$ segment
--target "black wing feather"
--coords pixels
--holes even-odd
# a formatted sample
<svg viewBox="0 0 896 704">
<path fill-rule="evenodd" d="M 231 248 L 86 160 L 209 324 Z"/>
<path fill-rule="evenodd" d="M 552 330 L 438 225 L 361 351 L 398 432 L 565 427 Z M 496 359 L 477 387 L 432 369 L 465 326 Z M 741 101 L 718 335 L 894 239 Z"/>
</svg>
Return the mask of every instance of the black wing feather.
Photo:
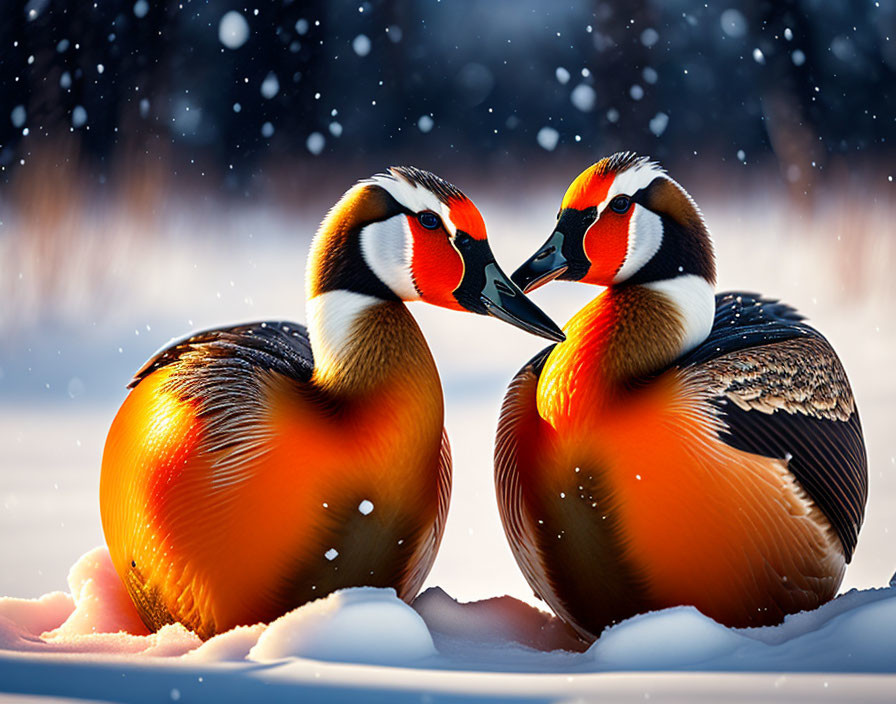
<svg viewBox="0 0 896 704">
<path fill-rule="evenodd" d="M 720 434 L 721 439 L 735 448 L 765 456 L 788 460 L 788 467 L 800 485 L 828 519 L 843 545 L 847 562 L 851 560 L 863 520 L 867 493 L 867 459 L 860 421 L 845 374 L 835 353 L 823 335 L 805 323 L 798 312 L 785 304 L 747 293 L 729 292 L 717 295 L 715 321 L 709 337 L 698 347 L 677 361 L 675 366 L 684 369 L 726 361 L 749 360 L 751 348 L 763 347 L 771 353 L 777 349 L 790 348 L 787 361 L 794 366 L 794 350 L 806 350 L 806 357 L 799 360 L 797 375 L 804 373 L 816 362 L 812 356 L 823 355 L 826 367 L 838 372 L 828 380 L 831 387 L 846 403 L 850 413 L 813 412 L 811 401 L 800 395 L 798 403 L 785 403 L 769 412 L 734 401 L 732 397 L 745 387 L 733 381 L 712 400 L 726 426 Z M 791 392 L 789 385 L 778 385 L 774 394 L 785 396 Z M 795 376 L 792 394 L 804 391 L 795 387 L 804 380 Z M 793 341 L 781 347 L 775 344 Z"/>
<path fill-rule="evenodd" d="M 682 367 L 700 364 L 733 351 L 800 337 L 825 338 L 813 328 L 802 322 L 805 318 L 790 306 L 777 300 L 762 298 L 758 295 L 744 292 L 726 292 L 716 295 L 716 310 L 712 329 L 707 339 L 696 348 L 677 360 L 676 366 Z"/>
<path fill-rule="evenodd" d="M 851 560 L 863 520 L 867 493 L 866 454 L 859 415 L 855 411 L 846 422 L 815 418 L 800 413 L 776 412 L 773 419 L 758 410 L 744 410 L 729 401 L 718 401 L 727 428 L 721 435 L 722 439 L 735 448 L 770 457 L 789 459 L 788 468 L 802 487 L 826 516 L 843 544 L 847 562 Z"/>
<path fill-rule="evenodd" d="M 231 363 L 274 371 L 301 381 L 308 381 L 311 377 L 314 366 L 313 356 L 306 326 L 286 321 L 266 321 L 249 323 L 226 328 L 212 329 L 190 334 L 183 338 L 169 343 L 146 362 L 135 374 L 127 388 L 133 388 L 154 371 L 177 362 L 187 353 L 201 349 L 205 358 L 227 359 Z"/>
</svg>

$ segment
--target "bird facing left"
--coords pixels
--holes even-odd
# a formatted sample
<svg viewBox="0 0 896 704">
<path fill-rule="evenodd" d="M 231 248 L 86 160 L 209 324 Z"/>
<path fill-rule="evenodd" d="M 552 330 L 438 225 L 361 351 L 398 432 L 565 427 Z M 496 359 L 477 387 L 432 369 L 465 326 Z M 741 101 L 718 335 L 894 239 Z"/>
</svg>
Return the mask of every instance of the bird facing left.
<svg viewBox="0 0 896 704">
<path fill-rule="evenodd" d="M 490 315 L 552 340 L 563 340 L 563 333 L 499 268 L 487 242 L 484 222 L 475 205 L 454 186 L 430 173 L 411 167 L 397 167 L 352 186 L 326 215 L 312 243 L 306 279 L 308 324 L 261 322 L 199 332 L 164 348 L 139 370 L 109 432 L 103 456 L 100 492 L 101 520 L 114 565 L 145 624 L 152 630 L 178 620 L 205 639 L 238 625 L 267 621 L 336 589 L 357 586 L 392 587 L 405 601 L 414 598 L 433 564 L 445 524 L 451 488 L 451 455 L 445 431 L 442 390 L 432 355 L 404 301 L 420 300 L 448 308 Z"/>
</svg>

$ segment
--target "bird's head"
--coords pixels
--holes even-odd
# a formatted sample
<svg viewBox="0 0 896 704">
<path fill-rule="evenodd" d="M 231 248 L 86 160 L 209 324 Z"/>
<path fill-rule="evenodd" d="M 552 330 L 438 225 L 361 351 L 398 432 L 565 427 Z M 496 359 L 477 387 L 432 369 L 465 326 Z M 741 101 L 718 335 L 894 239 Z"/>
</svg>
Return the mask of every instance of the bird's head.
<svg viewBox="0 0 896 704">
<path fill-rule="evenodd" d="M 451 309 L 491 315 L 532 333 L 557 341 L 564 339 L 560 328 L 526 296 L 499 267 L 487 241 L 485 223 L 476 206 L 457 188 L 434 174 L 412 167 L 392 167 L 388 171 L 358 183 L 345 194 L 324 219 L 313 244 L 307 279 L 309 299 L 331 290 L 344 290 L 388 300 L 414 301 L 419 300 Z"/>
<path fill-rule="evenodd" d="M 554 230 L 547 242 L 514 273 L 512 279 L 525 291 L 530 291 L 554 279 L 577 281 L 605 286 L 654 283 L 691 275 L 701 277 L 712 287 L 715 283 L 715 267 L 712 243 L 699 210 L 687 192 L 656 163 L 628 151 L 604 158 L 581 173 L 571 184 L 564 195 Z"/>
</svg>

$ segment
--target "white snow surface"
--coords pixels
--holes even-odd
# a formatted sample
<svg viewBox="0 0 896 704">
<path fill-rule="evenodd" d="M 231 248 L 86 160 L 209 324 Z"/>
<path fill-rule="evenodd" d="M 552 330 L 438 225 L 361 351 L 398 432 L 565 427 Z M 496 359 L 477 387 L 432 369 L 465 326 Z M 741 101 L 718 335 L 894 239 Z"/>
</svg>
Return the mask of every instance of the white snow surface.
<svg viewBox="0 0 896 704">
<path fill-rule="evenodd" d="M 223 700 L 262 684 L 273 686 L 265 698 L 285 696 L 275 685 L 292 684 L 323 700 L 340 701 L 349 696 L 344 685 L 363 687 L 363 695 L 401 696 L 419 689 L 487 701 L 508 696 L 531 698 L 535 692 L 517 681 L 492 693 L 476 673 L 529 673 L 577 675 L 631 671 L 896 673 L 896 587 L 849 592 L 817 610 L 788 617 L 781 626 L 749 629 L 728 629 L 687 606 L 637 616 L 609 629 L 585 651 L 556 618 L 508 596 L 463 605 L 435 587 L 419 596 L 412 607 L 398 599 L 393 589 L 348 588 L 296 609 L 271 623 L 239 627 L 203 642 L 180 624 L 169 624 L 155 633 L 147 633 L 113 567 L 107 549 L 101 546 L 82 556 L 69 572 L 69 593 L 54 592 L 35 599 L 0 598 L 0 691 L 141 702 L 158 700 L 157 689 L 133 685 L 154 672 L 176 701 L 184 691 L 184 681 L 198 700 Z M 328 671 L 326 662 L 343 665 Z M 196 687 L 208 678 L 209 687 Z"/>
</svg>

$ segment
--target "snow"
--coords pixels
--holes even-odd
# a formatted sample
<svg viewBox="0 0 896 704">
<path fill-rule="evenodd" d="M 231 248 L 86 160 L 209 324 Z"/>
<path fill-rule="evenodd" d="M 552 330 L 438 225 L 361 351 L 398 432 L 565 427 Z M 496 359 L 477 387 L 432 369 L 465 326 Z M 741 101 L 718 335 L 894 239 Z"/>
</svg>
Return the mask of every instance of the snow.
<svg viewBox="0 0 896 704">
<path fill-rule="evenodd" d="M 326 141 L 324 136 L 319 132 L 312 132 L 306 140 L 306 147 L 311 154 L 318 155 L 323 151 Z"/>
<path fill-rule="evenodd" d="M 374 509 L 374 505 L 370 500 L 365 499 L 359 504 L 358 509 L 359 512 L 364 515 L 369 515 Z"/>
<path fill-rule="evenodd" d="M 556 129 L 546 126 L 540 129 L 536 135 L 536 139 L 539 145 L 544 149 L 548 151 L 553 151 L 556 147 L 559 140 L 559 134 Z"/>
<path fill-rule="evenodd" d="M 423 133 L 427 133 L 431 131 L 434 125 L 434 121 L 432 117 L 428 115 L 421 115 L 417 122 L 417 126 L 419 130 Z"/>
<path fill-rule="evenodd" d="M 555 71 L 555 76 L 557 80 L 560 84 L 564 85 L 568 83 L 570 79 L 570 72 L 566 68 L 562 67 L 557 67 Z"/>
<path fill-rule="evenodd" d="M 241 13 L 235 10 L 230 10 L 221 17 L 218 28 L 218 37 L 220 42 L 229 49 L 235 50 L 243 46 L 248 39 L 249 35 L 249 26 L 247 21 Z"/>
<path fill-rule="evenodd" d="M 730 8 L 723 11 L 720 16 L 720 24 L 723 31 L 727 36 L 738 38 L 745 36 L 747 29 L 747 23 L 743 14 L 735 8 Z"/>
<path fill-rule="evenodd" d="M 277 76 L 272 70 L 266 76 L 261 85 L 260 90 L 262 96 L 267 100 L 274 98 L 280 90 L 280 84 Z"/>
<path fill-rule="evenodd" d="M 789 616 L 781 626 L 750 629 L 728 629 L 687 606 L 636 616 L 611 628 L 587 650 L 557 618 L 509 596 L 460 604 L 439 588 L 428 589 L 410 607 L 390 589 L 360 588 L 341 590 L 291 611 L 271 623 L 237 627 L 204 642 L 177 623 L 149 635 L 142 626 L 104 547 L 84 554 L 68 574 L 71 595 L 55 592 L 33 600 L 0 597 L 0 691 L 18 691 L 126 701 L 158 701 L 160 686 L 170 699 L 175 691 L 192 701 L 217 701 L 260 682 L 271 697 L 280 683 L 300 688 L 316 700 L 346 701 L 336 684 L 364 695 L 436 691 L 484 701 L 497 696 L 571 696 L 580 690 L 574 684 L 608 687 L 621 676 L 607 673 L 670 671 L 824 673 L 823 680 L 795 677 L 807 687 L 840 681 L 835 673 L 866 673 L 863 678 L 852 678 L 840 697 L 891 693 L 896 669 L 896 587 L 849 592 L 815 611 Z M 793 673 L 782 680 L 753 675 L 739 681 L 750 691 L 771 682 L 779 689 Z M 681 681 L 691 696 L 707 676 Z M 871 677 L 871 673 L 891 674 L 887 682 Z M 154 677 L 155 686 L 145 689 L 140 683 Z M 523 672 L 531 673 L 523 680 L 507 676 Z"/>
<path fill-rule="evenodd" d="M 632 99 L 636 101 L 641 100 L 644 96 L 644 90 L 639 84 L 635 84 L 630 87 L 629 94 Z"/>
<path fill-rule="evenodd" d="M 656 44 L 659 39 L 659 34 L 654 28 L 646 28 L 641 32 L 640 39 L 642 45 L 649 48 Z"/>
<path fill-rule="evenodd" d="M 573 105 L 579 110 L 583 112 L 590 112 L 594 106 L 596 98 L 596 94 L 593 88 L 587 84 L 581 83 L 576 86 L 571 93 L 570 98 Z"/>
<path fill-rule="evenodd" d="M 138 18 L 142 18 L 145 17 L 149 9 L 149 5 L 147 0 L 137 0 L 134 5 L 133 8 L 134 15 Z"/>
<path fill-rule="evenodd" d="M 656 137 L 660 137 L 667 128 L 669 121 L 669 116 L 663 112 L 658 112 L 649 122 L 649 129 Z"/>
<path fill-rule="evenodd" d="M 261 635 L 247 657 L 260 662 L 275 661 L 290 657 L 305 657 L 320 660 L 389 665 L 408 665 L 436 654 L 432 637 L 422 617 L 404 602 L 398 599 L 394 590 L 367 587 L 339 591 L 295 610 L 271 624 Z"/>
<path fill-rule="evenodd" d="M 795 66 L 800 66 L 804 64 L 806 59 L 804 52 L 796 48 L 791 54 L 791 60 Z"/>
<path fill-rule="evenodd" d="M 393 43 L 398 43 L 402 40 L 403 36 L 403 31 L 399 26 L 395 25 L 390 25 L 385 30 L 389 39 Z"/>
<path fill-rule="evenodd" d="M 10 117 L 12 123 L 15 128 L 20 128 L 24 126 L 27 116 L 26 108 L 22 105 L 17 105 L 11 110 Z"/>
<path fill-rule="evenodd" d="M 49 4 L 49 0 L 29 0 L 25 7 L 25 13 L 29 22 L 37 19 Z"/>
<path fill-rule="evenodd" d="M 77 104 L 72 111 L 71 123 L 73 128 L 81 128 L 87 121 L 87 110 L 82 106 Z"/>
<path fill-rule="evenodd" d="M 371 40 L 364 34 L 359 34 L 353 39 L 352 44 L 353 51 L 360 57 L 365 57 L 370 53 L 371 47 Z"/>
<path fill-rule="evenodd" d="M 758 47 L 753 49 L 752 56 L 755 62 L 759 64 L 765 64 L 765 57 L 762 51 Z"/>
</svg>

